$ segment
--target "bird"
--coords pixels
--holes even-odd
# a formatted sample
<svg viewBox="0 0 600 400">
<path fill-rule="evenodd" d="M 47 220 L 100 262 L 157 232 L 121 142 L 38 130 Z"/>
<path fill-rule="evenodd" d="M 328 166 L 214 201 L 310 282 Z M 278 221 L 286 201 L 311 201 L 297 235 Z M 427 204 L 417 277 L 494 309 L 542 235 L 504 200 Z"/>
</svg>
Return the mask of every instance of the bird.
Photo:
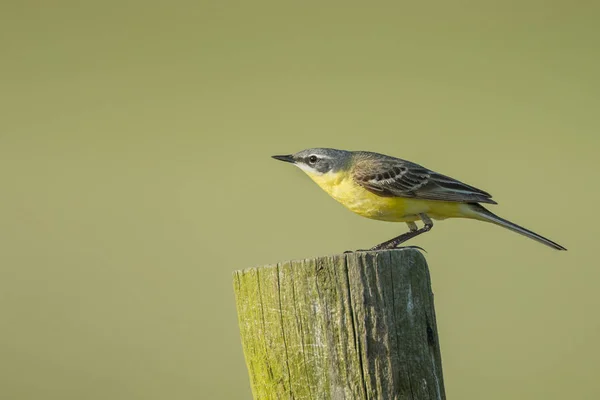
<svg viewBox="0 0 600 400">
<path fill-rule="evenodd" d="M 489 193 L 410 161 L 378 153 L 365 151 L 349 151 L 330 148 L 309 148 L 293 154 L 271 156 L 276 160 L 291 163 L 303 170 L 313 181 L 332 197 L 351 211 L 361 216 L 372 219 L 393 222 L 405 222 L 408 226 L 409 231 L 368 249 L 373 251 L 393 249 L 406 241 L 431 230 L 433 226 L 433 220 L 443 220 L 449 218 L 465 218 L 492 223 L 530 238 L 557 250 L 567 250 L 563 246 L 534 232 L 498 216 L 487 209 L 481 204 L 497 204 Z M 424 224 L 420 229 L 416 223 L 420 221 Z"/>
</svg>

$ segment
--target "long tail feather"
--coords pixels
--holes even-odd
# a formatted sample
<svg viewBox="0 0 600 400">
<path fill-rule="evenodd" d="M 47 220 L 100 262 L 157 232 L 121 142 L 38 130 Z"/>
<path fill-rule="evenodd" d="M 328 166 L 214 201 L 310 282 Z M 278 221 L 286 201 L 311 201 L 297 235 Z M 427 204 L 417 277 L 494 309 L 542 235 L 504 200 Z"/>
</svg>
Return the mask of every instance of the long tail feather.
<svg viewBox="0 0 600 400">
<path fill-rule="evenodd" d="M 566 248 L 538 234 L 518 225 L 513 223 L 494 214 L 479 204 L 471 203 L 469 206 L 470 211 L 474 213 L 474 218 L 484 221 L 493 223 L 530 238 L 555 249 L 560 250 L 567 250 Z"/>
</svg>

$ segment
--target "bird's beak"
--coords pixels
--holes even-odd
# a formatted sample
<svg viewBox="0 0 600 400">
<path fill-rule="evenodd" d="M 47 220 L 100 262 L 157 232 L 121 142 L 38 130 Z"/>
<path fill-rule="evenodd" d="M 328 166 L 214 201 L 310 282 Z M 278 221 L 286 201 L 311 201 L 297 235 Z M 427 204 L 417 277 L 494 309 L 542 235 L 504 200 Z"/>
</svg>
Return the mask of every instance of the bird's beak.
<svg viewBox="0 0 600 400">
<path fill-rule="evenodd" d="M 272 158 L 282 161 L 291 163 L 295 163 L 295 161 L 292 155 L 274 155 L 276 156 L 272 156 Z"/>
</svg>

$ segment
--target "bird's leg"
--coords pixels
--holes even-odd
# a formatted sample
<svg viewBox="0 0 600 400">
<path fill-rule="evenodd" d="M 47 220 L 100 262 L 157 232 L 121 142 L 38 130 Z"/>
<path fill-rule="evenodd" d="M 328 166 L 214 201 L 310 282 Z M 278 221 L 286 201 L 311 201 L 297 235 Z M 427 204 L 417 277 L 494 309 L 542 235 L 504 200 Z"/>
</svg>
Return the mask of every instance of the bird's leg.
<svg viewBox="0 0 600 400">
<path fill-rule="evenodd" d="M 412 221 L 408 222 L 405 223 L 408 225 L 410 232 L 413 232 L 418 230 L 418 227 L 416 223 Z"/>
<path fill-rule="evenodd" d="M 407 223 L 409 227 L 410 231 L 403 234 L 373 247 L 371 250 L 376 250 L 391 249 L 395 248 L 400 244 L 421 234 L 430 230 L 433 226 L 433 222 L 426 214 L 422 213 L 418 215 L 424 223 L 424 226 L 420 229 L 418 229 L 415 223 L 411 222 Z"/>
</svg>

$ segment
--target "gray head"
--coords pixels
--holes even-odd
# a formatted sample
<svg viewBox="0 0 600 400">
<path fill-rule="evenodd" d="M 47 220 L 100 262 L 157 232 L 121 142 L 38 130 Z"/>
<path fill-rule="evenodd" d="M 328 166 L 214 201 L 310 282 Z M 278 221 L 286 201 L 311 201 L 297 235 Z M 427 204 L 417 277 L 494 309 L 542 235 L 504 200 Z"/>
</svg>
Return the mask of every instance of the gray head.
<svg viewBox="0 0 600 400">
<path fill-rule="evenodd" d="M 328 148 L 310 148 L 294 154 L 288 155 L 272 156 L 278 160 L 292 163 L 310 174 L 324 174 L 330 172 L 335 172 L 343 169 L 347 167 L 351 160 L 351 152 L 347 151 Z"/>
</svg>

